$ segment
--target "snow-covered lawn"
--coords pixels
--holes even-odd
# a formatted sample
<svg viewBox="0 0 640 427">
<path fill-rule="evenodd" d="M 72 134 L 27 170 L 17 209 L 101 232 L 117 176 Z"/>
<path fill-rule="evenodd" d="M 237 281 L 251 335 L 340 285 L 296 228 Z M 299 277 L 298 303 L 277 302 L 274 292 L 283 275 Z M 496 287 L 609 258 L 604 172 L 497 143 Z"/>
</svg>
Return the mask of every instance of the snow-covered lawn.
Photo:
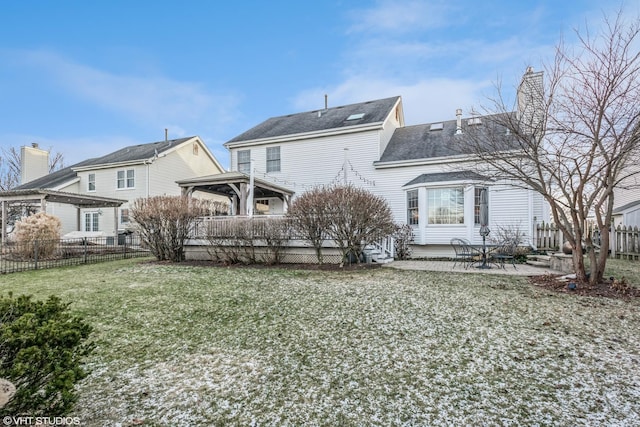
<svg viewBox="0 0 640 427">
<path fill-rule="evenodd" d="M 131 260 L 67 269 L 7 276 L 3 289 L 45 297 L 53 292 L 67 300 L 94 325 L 97 348 L 88 365 L 92 373 L 80 386 L 81 397 L 75 414 L 86 426 L 235 425 L 321 426 L 378 425 L 512 425 L 613 426 L 640 425 L 640 302 L 589 298 L 553 293 L 530 286 L 524 278 L 384 269 L 340 272 L 195 267 L 175 265 L 141 264 Z"/>
</svg>

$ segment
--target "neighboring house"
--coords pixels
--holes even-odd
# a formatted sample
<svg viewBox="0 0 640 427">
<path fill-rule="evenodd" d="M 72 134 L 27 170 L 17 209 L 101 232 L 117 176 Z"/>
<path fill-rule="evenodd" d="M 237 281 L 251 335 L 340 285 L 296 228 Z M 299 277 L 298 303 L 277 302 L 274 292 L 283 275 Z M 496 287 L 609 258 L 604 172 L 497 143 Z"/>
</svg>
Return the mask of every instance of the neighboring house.
<svg viewBox="0 0 640 427">
<path fill-rule="evenodd" d="M 631 169 L 635 174 L 628 177 L 623 181 L 623 184 L 614 190 L 614 226 L 622 225 L 628 227 L 640 227 L 640 167 L 636 164 Z"/>
<path fill-rule="evenodd" d="M 223 168 L 198 136 L 185 138 L 169 140 L 126 147 L 101 157 L 86 160 L 49 174 L 39 173 L 40 177 L 20 185 L 11 191 L 0 193 L 0 200 L 10 200 L 14 203 L 21 201 L 28 204 L 39 202 L 39 208 L 59 217 L 63 223 L 63 235 L 71 232 L 94 233 L 112 236 L 127 229 L 130 224 L 130 208 L 135 199 L 159 195 L 181 195 L 181 190 L 175 181 L 186 178 L 223 173 Z M 23 167 L 29 168 L 33 177 L 35 166 L 28 163 L 32 147 L 27 154 Z"/>
<path fill-rule="evenodd" d="M 463 141 L 469 126 L 483 126 L 482 117 L 463 118 L 459 109 L 454 120 L 405 127 L 402 99 L 398 96 L 389 98 L 271 118 L 225 143 L 230 153 L 230 170 L 249 175 L 253 169 L 255 178 L 285 188 L 298 195 L 315 186 L 348 183 L 365 188 L 387 200 L 397 222 L 410 224 L 414 229 L 415 242 L 414 255 L 448 255 L 450 238 L 462 237 L 479 244 L 479 196 L 481 188 L 487 188 L 489 192 L 490 228 L 506 227 L 522 231 L 532 244 L 536 223 L 548 220 L 549 213 L 541 196 L 534 192 L 495 181 L 489 176 L 482 176 L 472 171 L 471 157 L 453 149 L 452 140 Z M 286 199 L 274 197 L 255 198 L 255 211 L 270 214 L 280 214 L 286 211 Z M 541 80 L 541 74 L 528 71 L 523 80 L 529 76 Z"/>
</svg>

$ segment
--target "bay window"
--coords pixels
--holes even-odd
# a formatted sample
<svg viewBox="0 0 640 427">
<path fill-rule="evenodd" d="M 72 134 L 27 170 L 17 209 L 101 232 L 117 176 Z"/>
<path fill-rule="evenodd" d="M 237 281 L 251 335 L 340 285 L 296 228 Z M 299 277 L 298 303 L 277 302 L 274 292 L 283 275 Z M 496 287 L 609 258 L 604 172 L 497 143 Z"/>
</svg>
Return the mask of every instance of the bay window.
<svg viewBox="0 0 640 427">
<path fill-rule="evenodd" d="M 428 224 L 436 224 L 441 225 L 464 224 L 464 192 L 462 187 L 456 187 L 452 188 L 436 188 L 427 190 L 427 203 L 428 207 L 427 214 Z"/>
</svg>

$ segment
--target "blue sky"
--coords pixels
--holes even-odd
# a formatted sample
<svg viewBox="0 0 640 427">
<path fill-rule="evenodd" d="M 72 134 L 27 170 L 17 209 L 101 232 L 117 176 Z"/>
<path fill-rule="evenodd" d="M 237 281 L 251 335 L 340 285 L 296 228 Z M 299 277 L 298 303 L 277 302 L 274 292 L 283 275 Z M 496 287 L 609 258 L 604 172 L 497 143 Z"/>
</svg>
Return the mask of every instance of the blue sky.
<svg viewBox="0 0 640 427">
<path fill-rule="evenodd" d="M 353 1 L 178 1 L 116 0 L 106 1 L 2 1 L 0 35 L 0 147 L 17 147 L 35 142 L 64 154 L 66 166 L 86 158 L 103 155 L 127 145 L 163 140 L 166 127 L 170 138 L 199 135 L 225 167 L 229 157 L 221 144 L 269 117 L 322 108 L 327 93 L 330 107 L 398 95 L 402 95 L 407 125 L 455 118 L 456 107 L 468 112 L 494 94 L 494 82 L 501 80 L 506 89 L 513 88 L 528 65 L 540 70 L 562 35 L 568 43 L 574 42 L 573 28 L 598 25 L 603 15 L 619 9 L 620 3 L 596 1 L 476 1 L 465 0 Z M 624 4 L 625 13 L 635 17 L 640 11 L 637 1 Z"/>
</svg>

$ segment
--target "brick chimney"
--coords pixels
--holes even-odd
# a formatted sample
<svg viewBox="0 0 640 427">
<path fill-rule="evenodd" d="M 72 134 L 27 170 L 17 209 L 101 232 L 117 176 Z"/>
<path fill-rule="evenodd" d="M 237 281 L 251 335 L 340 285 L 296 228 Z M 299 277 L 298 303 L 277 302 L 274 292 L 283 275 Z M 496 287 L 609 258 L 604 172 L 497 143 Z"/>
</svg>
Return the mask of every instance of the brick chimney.
<svg viewBox="0 0 640 427">
<path fill-rule="evenodd" d="M 49 173 L 49 152 L 41 149 L 37 143 L 32 143 L 32 147 L 25 146 L 21 147 L 21 156 L 20 160 L 21 174 L 21 185 L 46 175 Z"/>
</svg>

